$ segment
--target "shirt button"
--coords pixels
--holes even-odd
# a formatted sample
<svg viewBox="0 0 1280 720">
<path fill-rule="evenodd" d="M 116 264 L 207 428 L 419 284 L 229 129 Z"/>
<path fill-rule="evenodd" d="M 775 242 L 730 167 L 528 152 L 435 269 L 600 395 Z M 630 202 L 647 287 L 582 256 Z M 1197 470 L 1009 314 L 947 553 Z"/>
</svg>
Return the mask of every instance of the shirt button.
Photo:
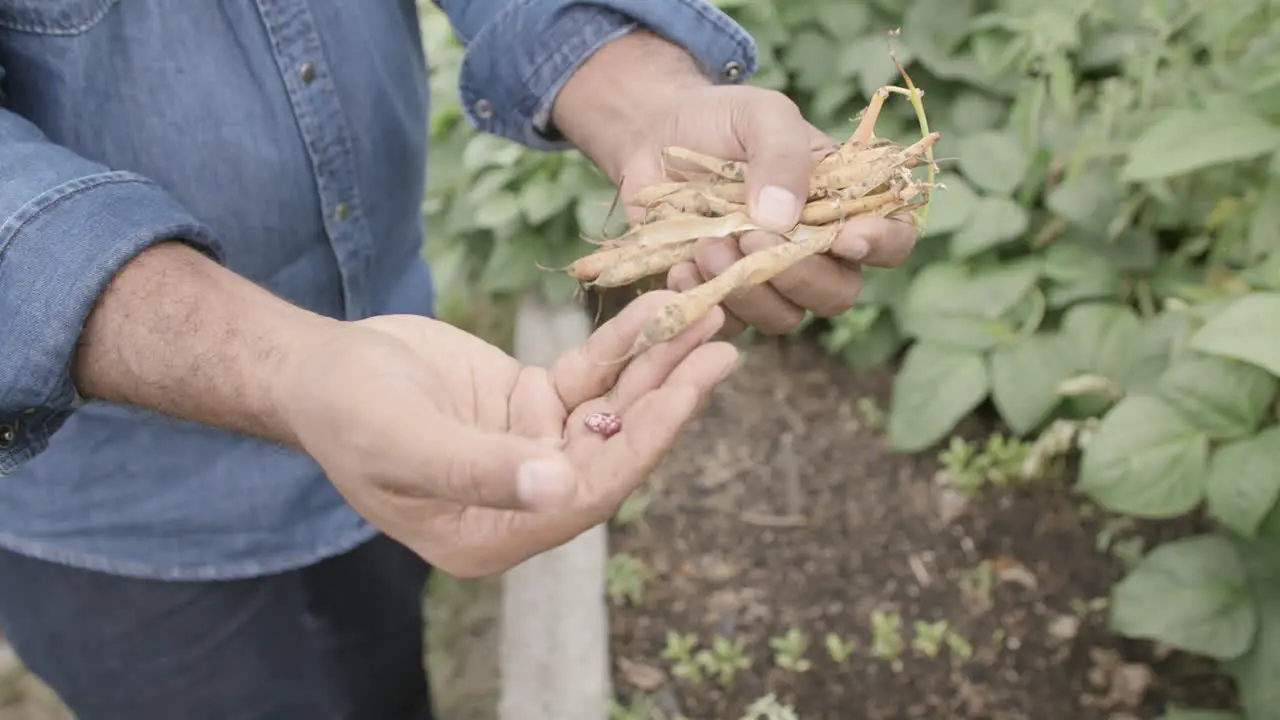
<svg viewBox="0 0 1280 720">
<path fill-rule="evenodd" d="M 349 211 L 348 204 L 340 202 L 335 206 L 334 213 L 335 218 L 340 221 L 344 220 L 348 217 Z"/>
<path fill-rule="evenodd" d="M 742 69 L 741 64 L 737 61 L 730 61 L 723 67 L 723 74 L 726 79 L 732 82 L 738 80 L 741 75 Z"/>
<path fill-rule="evenodd" d="M 12 446 L 16 438 L 16 434 L 13 426 L 6 424 L 4 425 L 0 425 L 0 448 L 8 448 Z"/>
<path fill-rule="evenodd" d="M 304 83 L 309 83 L 313 81 L 315 77 L 315 70 L 313 64 L 309 63 L 305 63 L 300 66 L 299 75 Z"/>
<path fill-rule="evenodd" d="M 491 102 L 485 99 L 481 99 L 474 104 L 473 109 L 478 118 L 487 119 L 493 116 L 493 107 Z"/>
</svg>

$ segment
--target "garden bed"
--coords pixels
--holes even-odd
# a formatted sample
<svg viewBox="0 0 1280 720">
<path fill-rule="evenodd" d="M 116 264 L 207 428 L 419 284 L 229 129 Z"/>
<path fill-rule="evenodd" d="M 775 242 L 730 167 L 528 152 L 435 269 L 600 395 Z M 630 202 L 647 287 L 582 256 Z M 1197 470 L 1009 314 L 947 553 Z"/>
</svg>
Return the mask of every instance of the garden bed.
<svg viewBox="0 0 1280 720">
<path fill-rule="evenodd" d="M 683 716 L 696 720 L 736 720 L 761 698 L 773 694 L 805 720 L 869 718 L 1022 718 L 1078 720 L 1158 717 L 1170 702 L 1222 708 L 1230 702 L 1230 688 L 1199 660 L 1116 639 L 1106 631 L 1106 595 L 1143 538 L 1180 532 L 1173 526 L 1129 528 L 1087 504 L 1063 479 L 983 488 L 971 496 L 940 480 L 935 454 L 906 456 L 888 450 L 877 409 L 887 407 L 893 377 L 886 372 L 859 375 L 826 355 L 808 338 L 760 342 L 747 349 L 745 365 L 720 389 L 636 502 L 629 503 L 611 530 L 611 637 L 619 702 L 615 720 Z M 689 658 L 721 636 L 720 661 L 681 663 L 670 632 L 697 636 Z M 974 418 L 961 427 L 959 435 L 984 443 L 994 426 Z M 792 630 L 808 638 L 803 655 L 770 646 Z M 712 675 L 733 665 L 734 643 L 744 656 L 726 686 Z M 829 632 L 840 639 L 848 656 L 838 663 L 826 643 Z M 650 574 L 637 601 L 626 593 L 645 572 Z M 699 665 L 701 680 L 685 672 Z"/>
</svg>

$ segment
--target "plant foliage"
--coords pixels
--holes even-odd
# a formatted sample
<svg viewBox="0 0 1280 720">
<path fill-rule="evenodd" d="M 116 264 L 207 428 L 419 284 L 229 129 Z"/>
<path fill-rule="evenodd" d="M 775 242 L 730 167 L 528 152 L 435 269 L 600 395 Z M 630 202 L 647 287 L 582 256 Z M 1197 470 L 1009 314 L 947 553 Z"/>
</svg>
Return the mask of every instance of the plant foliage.
<svg viewBox="0 0 1280 720">
<path fill-rule="evenodd" d="M 890 40 L 918 86 L 942 139 L 934 151 L 943 169 L 921 241 L 905 268 L 868 269 L 858 307 L 825 323 L 822 344 L 857 369 L 900 359 L 887 426 L 891 443 L 905 452 L 934 447 L 967 415 L 987 402 L 1016 435 L 1035 435 L 1055 419 L 1101 419 L 1083 453 L 1078 488 L 1112 511 L 1142 518 L 1169 518 L 1204 509 L 1217 525 L 1213 532 L 1168 543 L 1152 550 L 1114 590 L 1112 629 L 1217 658 L 1235 678 L 1248 719 L 1280 718 L 1280 432 L 1275 404 L 1280 374 L 1280 0 L 1062 0 L 867 0 L 720 0 L 757 40 L 763 64 L 753 83 L 789 93 L 814 124 L 840 139 L 873 90 L 897 77 L 886 47 Z M 600 233 L 614 189 L 579 154 L 538 154 L 474 132 L 461 120 L 453 90 L 460 50 L 441 19 L 427 12 L 425 27 L 436 83 L 429 199 L 432 257 L 453 282 L 500 296 L 536 288 L 558 299 L 574 290 L 562 277 L 536 267 L 562 265 L 590 249 L 579 236 Z M 913 130 L 910 110 L 890 103 L 879 133 L 900 140 Z M 1178 710 L 1169 717 L 1233 717 Z"/>
</svg>

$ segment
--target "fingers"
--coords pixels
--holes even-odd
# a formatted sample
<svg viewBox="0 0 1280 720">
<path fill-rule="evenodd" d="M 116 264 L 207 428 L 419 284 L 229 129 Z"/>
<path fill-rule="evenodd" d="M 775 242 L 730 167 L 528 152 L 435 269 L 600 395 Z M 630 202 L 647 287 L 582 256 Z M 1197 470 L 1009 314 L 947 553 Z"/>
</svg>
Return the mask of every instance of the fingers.
<svg viewBox="0 0 1280 720">
<path fill-rule="evenodd" d="M 655 291 L 643 295 L 629 303 L 620 313 L 597 329 L 583 344 L 559 357 L 549 369 L 551 380 L 565 408 L 572 410 L 587 400 L 604 394 L 617 383 L 619 377 L 630 363 L 617 361 L 626 355 L 641 332 L 644 324 L 663 304 L 675 295 L 669 291 Z M 688 328 L 675 338 L 654 348 L 649 352 L 668 353 L 669 349 L 658 350 L 662 346 L 680 348 L 674 352 L 682 357 L 700 341 L 709 325 L 721 322 L 718 316 L 711 314 Z M 687 342 L 691 336 L 696 342 Z"/>
<path fill-rule="evenodd" d="M 719 332 L 724 322 L 724 311 L 715 306 L 709 313 L 700 319 L 690 328 L 668 342 L 656 346 L 627 364 L 614 387 L 608 391 L 606 398 L 613 409 L 624 410 L 642 396 L 664 384 L 669 376 L 695 350 Z"/>
<path fill-rule="evenodd" d="M 692 262 L 684 262 L 673 267 L 668 273 L 668 287 L 675 292 L 683 292 L 693 289 L 704 282 L 704 278 L 697 265 Z M 729 309 L 721 305 L 725 317 L 724 322 L 717 337 L 722 338 L 734 337 L 746 329 L 746 324 Z"/>
<path fill-rule="evenodd" d="M 781 334 L 798 324 L 804 318 L 804 310 L 782 296 L 771 283 L 763 283 L 738 289 L 729 294 L 723 303 L 726 309 L 744 322 L 754 326 L 766 334 Z M 743 257 L 738 241 L 732 238 L 709 238 L 699 240 L 695 254 L 695 262 L 704 280 L 718 276 Z"/>
<path fill-rule="evenodd" d="M 414 459 L 415 475 L 426 481 L 409 487 L 389 480 L 381 484 L 400 495 L 450 501 L 464 506 L 539 511 L 553 510 L 571 503 L 578 492 L 579 479 L 573 466 L 564 453 L 536 440 L 508 433 L 489 432 L 458 422 L 439 413 L 433 413 L 425 424 L 405 430 L 422 449 Z"/>
<path fill-rule="evenodd" d="M 797 223 L 804 200 L 807 196 L 814 160 L 813 146 L 815 139 L 812 128 L 794 102 L 780 93 L 743 93 L 738 95 L 732 109 L 733 117 L 732 126 L 745 152 L 748 168 L 745 180 L 749 215 L 764 227 L 781 232 L 789 230 Z"/>
<path fill-rule="evenodd" d="M 786 301 L 799 308 L 810 310 L 820 317 L 833 317 L 851 308 L 861 289 L 861 272 L 855 264 L 838 261 L 827 255 L 818 255 L 805 258 L 773 278 L 769 284 Z M 781 236 L 771 233 L 747 233 L 742 236 L 740 247 L 748 254 L 762 251 L 788 241 Z M 792 324 L 781 329 L 782 333 L 788 331 L 801 320 L 795 319 Z"/>
<path fill-rule="evenodd" d="M 590 469 L 584 476 L 585 502 L 589 507 L 612 506 L 626 497 L 644 480 L 655 465 L 668 453 L 684 426 L 717 386 L 732 373 L 738 358 L 738 350 L 729 343 L 715 342 L 698 347 L 673 370 L 662 385 L 647 392 L 622 414 L 622 430 L 606 442 L 581 426 L 581 417 L 595 410 L 590 402 L 571 418 L 569 454 L 587 464 Z"/>
<path fill-rule="evenodd" d="M 846 220 L 840 235 L 832 246 L 831 255 L 850 261 L 878 267 L 890 268 L 900 266 L 908 257 L 914 248 L 917 238 L 917 231 L 909 216 L 896 216 L 888 218 L 880 218 L 872 216 L 860 216 Z"/>
</svg>

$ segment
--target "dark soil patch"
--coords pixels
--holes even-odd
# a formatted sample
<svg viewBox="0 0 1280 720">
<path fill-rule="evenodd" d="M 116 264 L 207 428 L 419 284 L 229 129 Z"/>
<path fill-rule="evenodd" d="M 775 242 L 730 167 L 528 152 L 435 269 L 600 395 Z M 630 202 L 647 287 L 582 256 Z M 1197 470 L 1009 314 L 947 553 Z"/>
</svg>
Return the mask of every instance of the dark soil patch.
<svg viewBox="0 0 1280 720">
<path fill-rule="evenodd" d="M 1098 550 L 1099 539 L 1116 534 L 1115 520 L 1089 508 L 1063 481 L 1039 481 L 1012 488 L 987 488 L 955 515 L 956 493 L 938 482 L 934 453 L 910 456 L 893 453 L 859 413 L 858 398 L 873 397 L 880 408 L 888 408 L 891 374 L 857 374 L 829 358 L 807 338 L 761 342 L 746 350 L 746 363 L 716 395 L 651 481 L 653 500 L 640 523 L 612 529 L 611 550 L 639 557 L 654 571 L 639 606 L 621 605 L 613 609 L 611 634 L 617 693 L 624 701 L 643 694 L 667 712 L 698 720 L 738 720 L 753 701 L 768 693 L 793 706 L 802 720 L 929 718 L 1080 720 L 1158 717 L 1169 701 L 1201 707 L 1225 707 L 1232 693 L 1204 662 L 1174 654 L 1158 654 L 1147 644 L 1120 642 L 1105 631 L 1107 594 L 1124 569 L 1116 554 Z M 669 630 L 696 634 L 703 648 L 717 635 L 744 641 L 751 664 L 724 689 L 711 679 L 695 682 L 671 676 L 672 662 L 661 657 Z M 951 654 L 945 644 L 934 659 L 913 648 L 916 621 L 944 622 L 973 648 L 970 656 Z M 777 668 L 768 641 L 792 628 L 808 634 L 811 668 L 801 674 Z M 872 654 L 871 614 L 874 610 L 900 613 L 903 648 L 897 662 Z M 857 640 L 860 647 L 841 665 L 823 647 L 828 632 Z M 967 438 L 985 438 L 995 424 L 975 418 L 959 430 Z M 1167 535 L 1179 528 L 1140 529 Z"/>
</svg>

